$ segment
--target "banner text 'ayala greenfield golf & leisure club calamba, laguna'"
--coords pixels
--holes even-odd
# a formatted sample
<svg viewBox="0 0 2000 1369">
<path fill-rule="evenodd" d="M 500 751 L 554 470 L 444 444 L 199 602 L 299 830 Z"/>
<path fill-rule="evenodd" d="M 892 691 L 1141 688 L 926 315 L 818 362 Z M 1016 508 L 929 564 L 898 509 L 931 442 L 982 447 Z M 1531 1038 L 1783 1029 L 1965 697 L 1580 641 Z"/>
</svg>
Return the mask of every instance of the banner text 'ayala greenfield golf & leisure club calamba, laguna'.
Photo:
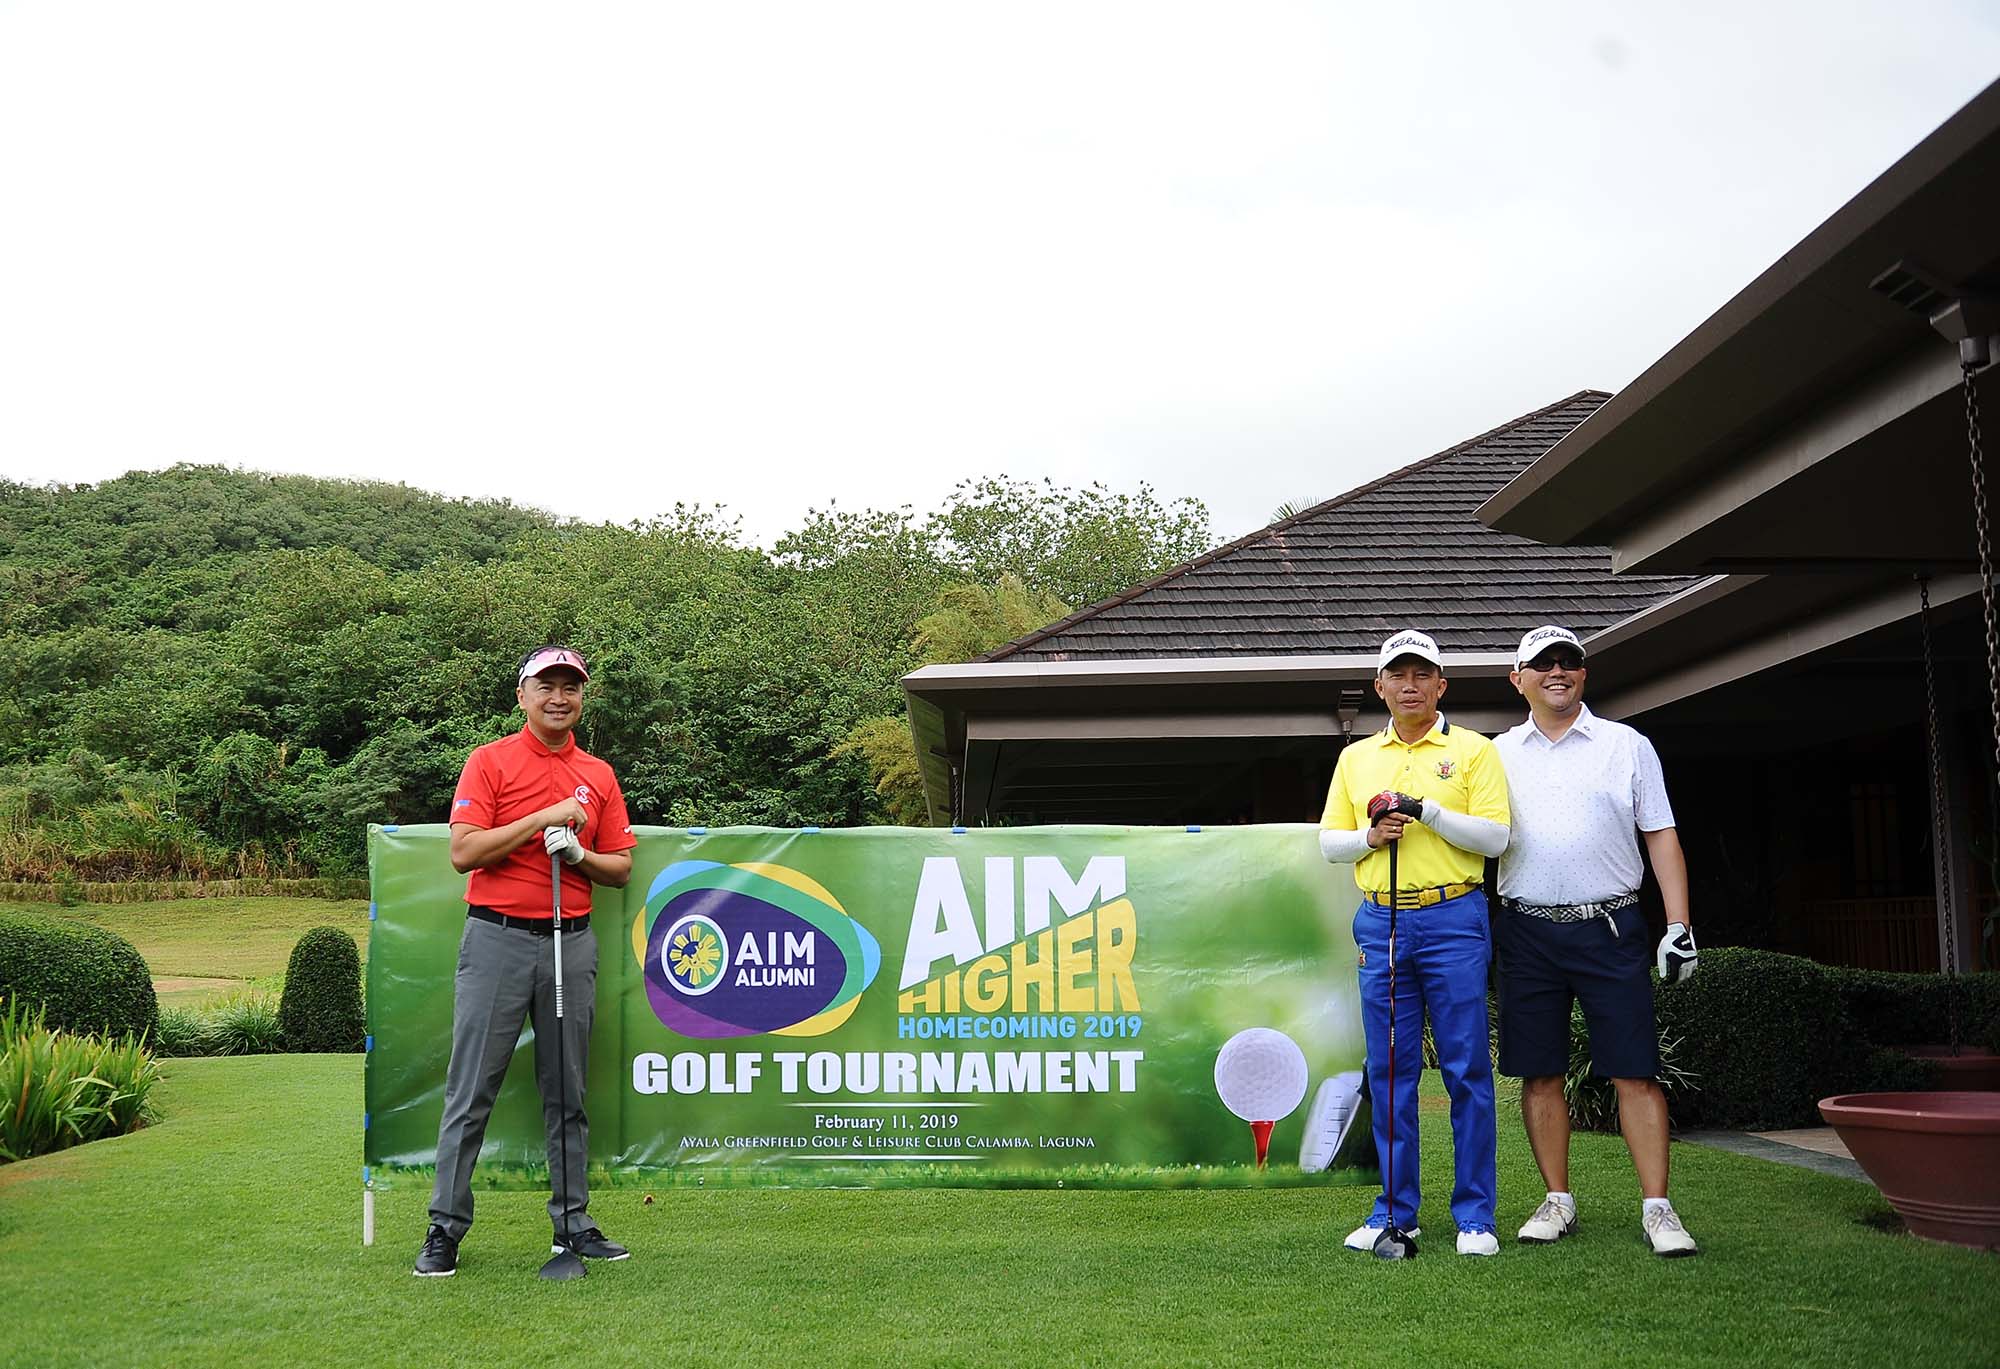
<svg viewBox="0 0 2000 1369">
<path fill-rule="evenodd" d="M 647 1183 L 1141 1187 L 1374 1182 L 1365 1104 L 1336 1156 L 1307 1144 L 1316 1112 L 1362 1064 L 1351 875 L 1322 861 L 1312 825 L 1207 829 L 1094 827 L 987 829 L 640 829 L 630 885 L 594 891 L 590 931 L 600 949 L 587 1107 L 593 1170 L 611 1183 L 630 1173 Z M 453 972 L 465 916 L 464 877 L 451 870 L 445 825 L 372 828 L 365 1161 L 378 1181 L 433 1165 L 450 1035 Z M 546 1175 L 543 1122 L 530 1061 L 517 1058 L 492 1116 L 479 1176 L 493 1186 L 534 1185 Z M 1217 1079 L 1223 1045 L 1254 1028 L 1261 1048 L 1231 1055 L 1272 1078 Z M 1274 1118 L 1239 1118 L 1218 1095 L 1219 1082 L 1237 1098 L 1271 1096 Z M 1269 1166 L 1259 1170 L 1249 1122 L 1274 1122 Z"/>
</svg>

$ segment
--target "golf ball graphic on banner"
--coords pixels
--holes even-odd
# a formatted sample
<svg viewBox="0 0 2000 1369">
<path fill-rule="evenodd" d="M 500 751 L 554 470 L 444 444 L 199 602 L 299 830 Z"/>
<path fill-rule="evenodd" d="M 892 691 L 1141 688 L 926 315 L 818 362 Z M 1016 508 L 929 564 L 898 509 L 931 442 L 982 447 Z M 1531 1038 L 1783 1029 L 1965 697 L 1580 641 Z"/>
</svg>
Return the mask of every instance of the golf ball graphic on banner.
<svg viewBox="0 0 2000 1369">
<path fill-rule="evenodd" d="M 1291 1114 L 1303 1100 L 1308 1082 L 1308 1067 L 1302 1050 L 1288 1034 L 1269 1028 L 1249 1028 L 1230 1038 L 1218 1053 L 1214 1069 L 1215 1088 L 1223 1103 L 1234 1115 L 1251 1124 L 1259 1168 L 1266 1163 L 1270 1135 L 1275 1122 Z"/>
</svg>

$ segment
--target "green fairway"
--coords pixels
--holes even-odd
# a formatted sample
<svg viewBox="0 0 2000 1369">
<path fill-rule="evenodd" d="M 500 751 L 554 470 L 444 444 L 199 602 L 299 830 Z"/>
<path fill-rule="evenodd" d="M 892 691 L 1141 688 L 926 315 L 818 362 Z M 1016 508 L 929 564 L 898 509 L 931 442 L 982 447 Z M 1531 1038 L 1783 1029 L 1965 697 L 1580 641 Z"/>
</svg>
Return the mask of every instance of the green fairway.
<svg viewBox="0 0 2000 1369">
<path fill-rule="evenodd" d="M 536 1194 L 484 1192 L 456 1279 L 411 1278 L 428 1194 L 416 1184 L 379 1194 L 377 1246 L 359 1245 L 360 1056 L 292 1056 L 169 1061 L 162 1123 L 143 1132 L 0 1168 L 0 1305 L 8 1308 L 5 1363 L 42 1366 L 101 1364 L 826 1364 L 1467 1363 L 1749 1364 L 1990 1363 L 2000 1258 L 1928 1245 L 1900 1233 L 1871 1187 L 1734 1155 L 1676 1146 L 1676 1197 L 1706 1252 L 1697 1260 L 1658 1261 L 1638 1244 L 1634 1180 L 1616 1138 L 1579 1136 L 1574 1179 L 1584 1224 L 1573 1240 L 1478 1261 L 1455 1257 L 1440 1200 L 1449 1186 L 1441 1099 L 1429 1077 L 1424 1256 L 1399 1267 L 1342 1251 L 1338 1240 L 1364 1213 L 1364 1191 L 1119 1192 L 707 1191 L 662 1185 L 648 1208 L 642 1186 L 604 1191 L 592 1211 L 636 1255 L 570 1286 L 538 1283 L 548 1224 Z M 1517 1224 L 1540 1193 L 1515 1117 L 1502 1115 L 1503 1226 Z"/>
<path fill-rule="evenodd" d="M 52 905 L 14 905 L 47 914 L 81 919 L 117 932 L 135 944 L 153 974 L 162 1005 L 190 1006 L 245 985 L 278 986 L 294 945 L 305 930 L 318 925 L 335 925 L 353 934 L 365 962 L 367 950 L 367 901 L 279 897 L 227 897 L 116 904 L 87 904 L 66 909 Z"/>
</svg>

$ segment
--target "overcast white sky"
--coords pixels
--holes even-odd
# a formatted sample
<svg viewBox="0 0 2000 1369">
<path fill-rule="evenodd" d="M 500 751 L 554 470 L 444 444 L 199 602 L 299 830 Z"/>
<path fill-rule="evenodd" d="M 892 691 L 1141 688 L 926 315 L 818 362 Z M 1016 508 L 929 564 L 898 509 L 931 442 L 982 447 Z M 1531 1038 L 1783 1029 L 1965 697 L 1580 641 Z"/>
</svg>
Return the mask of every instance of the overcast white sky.
<svg viewBox="0 0 2000 1369">
<path fill-rule="evenodd" d="M 687 501 L 725 504 L 766 542 L 814 505 L 935 507 L 958 477 L 1004 473 L 1204 498 L 1221 539 L 1261 526 L 1279 501 L 1323 498 L 1584 387 L 1619 388 L 2000 72 L 2000 7 L 1987 3 L 1257 5 L 807 4 L 193 3 L 0 3 L 0 476 L 76 483 L 186 461 L 387 480 L 623 522 Z"/>
</svg>

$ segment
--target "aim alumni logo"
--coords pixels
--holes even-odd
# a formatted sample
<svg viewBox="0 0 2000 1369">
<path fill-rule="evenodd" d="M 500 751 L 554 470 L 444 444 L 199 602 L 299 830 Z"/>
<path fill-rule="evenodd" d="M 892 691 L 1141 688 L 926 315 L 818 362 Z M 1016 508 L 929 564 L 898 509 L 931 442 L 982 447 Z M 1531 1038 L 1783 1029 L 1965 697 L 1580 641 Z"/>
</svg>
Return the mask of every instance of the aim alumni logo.
<svg viewBox="0 0 2000 1369">
<path fill-rule="evenodd" d="M 1436 763 L 1436 773 L 1440 779 L 1450 779 L 1455 771 L 1455 763 L 1450 760 L 1443 760 Z"/>
<path fill-rule="evenodd" d="M 847 1021 L 881 966 L 880 943 L 822 886 L 801 872 L 770 863 L 723 864 L 703 859 L 671 864 L 651 882 L 644 909 L 632 923 L 632 946 L 641 963 L 648 1002 L 663 1025 L 682 1036 L 712 1040 L 760 1033 L 816 1037 Z"/>
</svg>

